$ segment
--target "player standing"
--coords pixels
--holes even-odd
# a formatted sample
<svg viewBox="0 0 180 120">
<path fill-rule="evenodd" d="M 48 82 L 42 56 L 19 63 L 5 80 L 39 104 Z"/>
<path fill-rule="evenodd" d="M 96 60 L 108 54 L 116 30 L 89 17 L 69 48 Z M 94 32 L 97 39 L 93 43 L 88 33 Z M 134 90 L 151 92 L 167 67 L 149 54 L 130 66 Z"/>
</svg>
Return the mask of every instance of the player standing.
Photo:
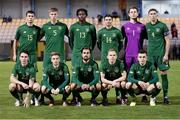
<svg viewBox="0 0 180 120">
<path fill-rule="evenodd" d="M 149 15 L 150 22 L 146 24 L 146 28 L 148 33 L 148 46 L 147 50 L 148 54 L 148 60 L 154 64 L 156 68 L 159 68 L 162 80 L 162 84 L 164 100 L 163 102 L 166 104 L 169 104 L 168 93 L 168 82 L 167 71 L 170 67 L 168 62 L 169 58 L 168 58 L 170 47 L 169 31 L 167 25 L 158 20 L 158 11 L 155 9 L 150 9 L 148 12 L 148 17 Z"/>
</svg>

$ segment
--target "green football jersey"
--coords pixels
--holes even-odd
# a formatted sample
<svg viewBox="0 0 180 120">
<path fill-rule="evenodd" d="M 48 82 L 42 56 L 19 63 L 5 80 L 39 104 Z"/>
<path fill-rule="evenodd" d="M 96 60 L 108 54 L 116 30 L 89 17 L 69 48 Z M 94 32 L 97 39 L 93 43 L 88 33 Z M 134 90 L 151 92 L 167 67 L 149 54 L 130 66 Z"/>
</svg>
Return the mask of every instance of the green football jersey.
<svg viewBox="0 0 180 120">
<path fill-rule="evenodd" d="M 166 44 L 165 40 L 165 36 L 169 35 L 169 31 L 167 26 L 165 26 L 167 25 L 159 21 L 157 21 L 157 23 L 153 25 L 153 24 L 150 23 L 150 22 L 146 24 L 146 27 L 148 35 L 148 46 L 147 48 L 148 56 L 163 56 L 165 53 L 165 44 Z"/>
<path fill-rule="evenodd" d="M 138 63 L 133 64 L 128 75 L 128 82 L 137 83 L 138 83 L 138 81 L 150 82 L 148 83 L 153 84 L 157 82 L 158 82 L 159 78 L 158 80 L 158 75 L 156 70 L 154 66 L 153 67 L 152 63 L 148 62 L 143 66 L 142 66 Z"/>
<path fill-rule="evenodd" d="M 27 84 L 29 84 L 29 80 L 35 80 L 36 72 L 35 68 L 33 68 L 35 67 L 29 64 L 28 65 L 24 67 L 23 67 L 19 62 L 15 64 L 12 70 L 11 76 L 12 74 L 15 78 L 16 76 L 18 80 Z"/>
<path fill-rule="evenodd" d="M 45 36 L 45 54 L 49 55 L 52 52 L 56 52 L 60 53 L 61 59 L 62 62 L 64 59 L 64 37 L 65 35 L 68 36 L 68 29 L 67 25 L 58 21 L 56 24 L 51 24 L 53 23 L 49 22 L 43 25 L 41 32 L 41 37 L 44 36 Z"/>
<path fill-rule="evenodd" d="M 33 53 L 33 56 L 36 52 L 37 48 L 37 43 L 39 39 L 40 41 L 40 27 L 36 26 L 37 25 L 29 26 L 26 24 L 24 24 L 19 27 L 18 28 L 16 32 L 15 38 L 19 43 L 18 42 L 18 46 L 17 50 L 19 54 L 22 51 L 28 51 L 28 52 L 31 56 Z"/>
<path fill-rule="evenodd" d="M 47 66 L 43 75 L 43 84 L 50 90 L 54 88 L 57 89 L 55 88 L 59 88 L 60 90 L 64 89 L 67 84 L 69 84 L 70 80 L 69 71 L 67 65 L 64 63 L 60 63 L 59 67 L 55 68 L 54 68 L 52 64 L 49 64 L 48 68 Z"/>
<path fill-rule="evenodd" d="M 73 68 L 73 73 L 72 77 L 73 81 L 74 82 L 81 86 L 83 84 L 89 84 L 91 86 L 96 84 L 97 82 L 98 84 L 99 78 L 99 72 L 98 65 L 95 61 L 91 59 L 88 63 L 79 62 L 79 64 L 75 66 L 74 70 Z"/>
<path fill-rule="evenodd" d="M 122 61 L 118 60 L 116 60 L 115 64 L 109 64 L 108 60 L 105 64 L 101 64 L 100 72 L 101 71 L 104 75 L 105 73 L 105 78 L 109 80 L 113 80 L 112 81 L 116 79 L 117 79 L 122 76 L 123 71 L 125 71 L 124 67 L 124 63 Z"/>
<path fill-rule="evenodd" d="M 87 22 L 81 24 L 81 23 L 78 22 L 76 23 L 72 25 L 71 24 L 70 31 L 70 41 L 69 43 L 71 48 L 73 52 L 73 54 L 76 54 L 81 55 L 81 52 L 82 48 L 91 48 L 93 50 L 95 46 L 96 42 L 96 31 L 95 26 Z"/>
<path fill-rule="evenodd" d="M 116 51 L 118 54 L 121 49 L 123 45 L 122 41 L 123 39 L 123 38 L 122 34 L 120 30 L 114 27 L 113 27 L 109 29 L 103 28 L 98 32 L 98 38 L 97 45 L 101 52 L 101 60 L 106 59 L 107 55 L 109 49 L 113 49 L 116 50 Z"/>
</svg>

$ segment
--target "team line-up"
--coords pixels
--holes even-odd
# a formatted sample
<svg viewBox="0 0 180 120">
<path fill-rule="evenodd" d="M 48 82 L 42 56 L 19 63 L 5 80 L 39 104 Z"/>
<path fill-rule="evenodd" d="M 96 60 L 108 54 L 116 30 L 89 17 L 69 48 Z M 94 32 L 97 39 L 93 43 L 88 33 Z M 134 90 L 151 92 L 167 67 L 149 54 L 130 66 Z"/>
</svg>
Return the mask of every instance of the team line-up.
<svg viewBox="0 0 180 120">
<path fill-rule="evenodd" d="M 62 23 L 57 20 L 59 12 L 57 8 L 50 8 L 49 13 L 50 21 L 42 26 L 41 28 L 33 24 L 35 17 L 35 13 L 31 10 L 26 12 L 26 23 L 18 27 L 13 45 L 13 59 L 16 63 L 13 68 L 10 78 L 9 90 L 13 97 L 16 99 L 15 106 L 25 105 L 23 107 L 29 107 L 30 103 L 36 106 L 44 103 L 44 97 L 49 98 L 49 106 L 53 106 L 55 103 L 54 98 L 50 95 L 57 95 L 62 94 L 62 105 L 65 106 L 69 105 L 67 99 L 72 92 L 72 98 L 71 103 L 76 106 L 80 106 L 83 99 L 80 93 L 86 91 L 91 92 L 91 101 L 90 99 L 91 106 L 101 105 L 105 106 L 109 105 L 107 94 L 111 88 L 115 88 L 116 98 L 116 103 L 119 104 L 126 105 L 128 100 L 128 96 L 131 96 L 130 106 L 136 106 L 136 95 L 143 94 L 142 98 L 142 102 L 147 102 L 147 96 L 150 96 L 150 106 L 156 106 L 156 97 L 162 89 L 163 91 L 163 104 L 169 104 L 168 93 L 168 81 L 167 72 L 170 67 L 168 61 L 168 57 L 170 46 L 169 31 L 166 25 L 158 20 L 158 11 L 153 8 L 148 11 L 149 22 L 145 25 L 137 21 L 138 15 L 138 9 L 135 7 L 131 7 L 128 12 L 130 20 L 122 26 L 120 30 L 112 26 L 113 17 L 108 14 L 104 16 L 104 28 L 100 29 L 96 34 L 96 29 L 94 25 L 87 22 L 86 18 L 88 15 L 88 11 L 82 7 L 75 12 L 79 21 L 71 25 L 69 31 L 66 24 Z M 37 65 L 36 47 L 38 41 L 44 37 L 45 37 L 45 45 L 43 63 L 43 78 L 40 84 L 36 81 Z M 69 45 L 72 51 L 71 64 L 72 62 L 72 76 L 70 81 L 70 75 L 68 67 L 65 63 L 64 52 L 64 36 L 69 37 Z M 101 52 L 101 59 L 100 68 L 98 65 L 93 59 L 93 50 L 96 44 Z M 121 49 L 124 49 L 124 55 L 123 60 L 119 60 L 119 53 Z M 97 103 L 96 98 L 100 92 L 102 96 L 102 103 Z M 143 41 L 148 40 L 147 52 L 143 48 Z M 159 68 L 162 81 L 162 85 L 159 81 L 157 70 Z M 25 96 L 22 95 L 26 92 Z"/>
</svg>

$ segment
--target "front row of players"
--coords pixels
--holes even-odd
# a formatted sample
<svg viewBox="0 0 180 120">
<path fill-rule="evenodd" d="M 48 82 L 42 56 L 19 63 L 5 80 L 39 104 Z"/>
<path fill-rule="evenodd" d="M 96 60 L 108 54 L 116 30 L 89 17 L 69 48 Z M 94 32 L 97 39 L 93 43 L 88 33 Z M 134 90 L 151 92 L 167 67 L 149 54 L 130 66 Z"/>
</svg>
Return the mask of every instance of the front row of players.
<svg viewBox="0 0 180 120">
<path fill-rule="evenodd" d="M 72 74 L 72 80 L 70 84 L 70 76 L 68 68 L 66 64 L 61 62 L 59 53 L 53 52 L 51 54 L 51 64 L 45 70 L 43 74 L 43 79 L 41 83 L 41 86 L 36 82 L 35 77 L 36 71 L 33 66 L 28 63 L 28 52 L 20 52 L 20 63 L 16 63 L 12 71 L 10 79 L 11 82 L 9 86 L 10 93 L 16 98 L 15 106 L 19 106 L 23 104 L 25 107 L 29 107 L 30 101 L 30 93 L 34 95 L 35 106 L 39 106 L 38 98 L 40 93 L 49 99 L 49 106 L 54 106 L 54 98 L 50 95 L 52 94 L 54 95 L 63 94 L 62 101 L 63 107 L 68 105 L 67 99 L 71 92 L 73 92 L 76 98 L 75 105 L 77 106 L 81 106 L 81 100 L 78 99 L 81 92 L 87 91 L 91 92 L 91 106 L 97 106 L 96 98 L 99 94 L 101 92 L 103 98 L 102 101 L 102 105 L 106 106 L 108 103 L 107 95 L 109 90 L 112 88 L 116 88 L 120 89 L 121 93 L 121 104 L 127 104 L 127 92 L 132 98 L 132 102 L 131 100 L 130 106 L 136 106 L 136 95 L 143 94 L 147 95 L 151 95 L 150 102 L 150 106 L 156 106 L 155 100 L 161 89 L 161 83 L 157 81 L 159 80 L 157 72 L 155 68 L 151 63 L 147 61 L 147 54 L 145 50 L 140 50 L 138 54 L 138 63 L 132 65 L 128 75 L 124 69 L 124 65 L 121 61 L 117 59 L 117 52 L 113 49 L 109 49 L 107 56 L 107 61 L 104 61 L 105 63 L 101 65 L 100 72 L 99 71 L 98 65 L 95 61 L 91 59 L 91 50 L 88 48 L 83 48 L 81 52 L 82 54 L 82 60 L 78 62 L 73 69 Z M 24 97 L 23 93 L 27 93 Z M 101 78 L 101 81 L 98 79 Z"/>
</svg>

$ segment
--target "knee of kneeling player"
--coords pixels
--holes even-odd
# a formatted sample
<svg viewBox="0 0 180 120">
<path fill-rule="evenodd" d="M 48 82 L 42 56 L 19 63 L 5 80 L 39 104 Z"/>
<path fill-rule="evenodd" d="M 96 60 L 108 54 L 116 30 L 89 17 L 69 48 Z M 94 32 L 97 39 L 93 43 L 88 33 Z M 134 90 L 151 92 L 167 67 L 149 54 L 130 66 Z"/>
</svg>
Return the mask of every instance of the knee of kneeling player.
<svg viewBox="0 0 180 120">
<path fill-rule="evenodd" d="M 41 88 L 41 92 L 44 94 L 46 94 L 47 93 L 46 88 L 47 90 L 46 86 L 43 85 Z"/>
<path fill-rule="evenodd" d="M 150 92 L 155 88 L 154 84 L 150 84 L 147 89 L 148 92 Z"/>
<path fill-rule="evenodd" d="M 101 89 L 101 84 L 99 83 L 96 84 L 96 88 L 99 92 Z"/>
<path fill-rule="evenodd" d="M 156 85 L 157 89 L 161 89 L 162 87 L 161 83 L 159 82 L 157 82 Z"/>
<path fill-rule="evenodd" d="M 37 83 L 36 82 L 33 86 L 33 90 L 36 92 L 40 92 L 40 85 Z"/>
<path fill-rule="evenodd" d="M 127 82 L 125 86 L 127 88 L 125 89 L 130 89 L 132 85 L 132 83 L 131 82 Z"/>
<path fill-rule="evenodd" d="M 127 82 L 123 81 L 120 83 L 121 87 L 121 88 L 125 89 L 126 87 L 126 83 Z"/>
<path fill-rule="evenodd" d="M 9 86 L 9 91 L 14 91 L 16 88 L 16 84 L 14 83 L 10 83 Z"/>
<path fill-rule="evenodd" d="M 75 89 L 76 85 L 75 83 L 71 83 L 70 86 L 71 91 L 72 90 Z"/>
</svg>

